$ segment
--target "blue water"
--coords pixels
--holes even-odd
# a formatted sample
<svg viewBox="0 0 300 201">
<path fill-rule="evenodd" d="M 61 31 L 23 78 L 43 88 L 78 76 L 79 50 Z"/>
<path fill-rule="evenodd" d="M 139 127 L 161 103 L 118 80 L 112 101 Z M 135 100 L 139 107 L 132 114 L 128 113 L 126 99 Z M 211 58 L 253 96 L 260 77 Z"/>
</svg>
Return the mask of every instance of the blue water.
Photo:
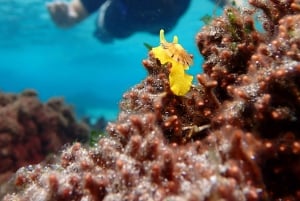
<svg viewBox="0 0 300 201">
<path fill-rule="evenodd" d="M 159 43 L 158 33 L 156 36 L 140 33 L 134 35 L 128 39 L 116 41 L 112 44 L 102 44 L 92 37 L 96 15 L 92 16 L 87 20 L 71 29 L 65 30 L 58 29 L 51 21 L 45 6 L 45 0 L 0 0 L 0 89 L 4 92 L 19 92 L 25 89 L 35 89 L 38 93 L 41 100 L 45 101 L 52 97 L 63 97 L 67 103 L 73 105 L 78 116 L 89 116 L 94 117 L 103 116 L 110 120 L 115 119 L 118 111 L 118 105 L 123 93 L 146 77 L 146 72 L 141 64 L 142 60 L 147 58 L 147 49 L 143 46 L 144 41 L 154 46 Z M 180 43 L 191 53 L 195 56 L 195 63 L 190 71 L 193 75 L 201 72 L 201 58 L 195 44 L 195 35 L 204 23 L 199 19 L 206 14 L 212 14 L 216 6 L 208 0 L 193 0 L 189 9 L 179 21 L 175 29 L 166 36 L 168 40 L 172 40 L 173 35 L 178 35 Z"/>
</svg>

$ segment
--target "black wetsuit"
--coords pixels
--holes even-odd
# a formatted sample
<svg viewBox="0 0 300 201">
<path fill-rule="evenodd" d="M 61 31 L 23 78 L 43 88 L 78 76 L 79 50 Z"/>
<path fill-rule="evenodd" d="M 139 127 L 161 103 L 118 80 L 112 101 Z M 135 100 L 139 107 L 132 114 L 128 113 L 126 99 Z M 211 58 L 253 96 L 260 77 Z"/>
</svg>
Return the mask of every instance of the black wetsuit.
<svg viewBox="0 0 300 201">
<path fill-rule="evenodd" d="M 98 10 L 101 5 L 106 1 L 104 0 L 81 0 L 82 3 L 85 8 L 90 14 L 93 13 Z"/>
<path fill-rule="evenodd" d="M 189 6 L 191 0 L 81 0 L 81 1 L 85 8 L 90 14 L 98 10 L 99 16 L 96 23 L 97 29 L 95 32 L 95 36 L 103 42 L 110 42 L 114 38 L 125 38 L 138 31 L 148 32 L 154 34 L 158 34 L 160 29 L 164 29 L 166 33 L 173 28 L 178 20 L 185 12 Z"/>
</svg>

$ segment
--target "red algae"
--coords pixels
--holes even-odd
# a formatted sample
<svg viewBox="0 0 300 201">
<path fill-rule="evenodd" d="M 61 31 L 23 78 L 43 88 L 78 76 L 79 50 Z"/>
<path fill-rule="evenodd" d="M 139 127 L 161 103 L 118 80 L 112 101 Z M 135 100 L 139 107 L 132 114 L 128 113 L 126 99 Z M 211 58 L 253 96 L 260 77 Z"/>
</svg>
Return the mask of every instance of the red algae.
<svg viewBox="0 0 300 201">
<path fill-rule="evenodd" d="M 89 149 L 82 147 L 78 142 L 64 149 L 58 162 L 52 165 L 37 165 L 30 168 L 20 168 L 13 179 L 12 189 L 4 197 L 4 201 L 19 200 L 130 200 L 185 200 L 237 200 L 300 200 L 300 118 L 300 25 L 300 1 L 296 0 L 285 1 L 271 0 L 267 1 L 251 0 L 252 8 L 239 9 L 232 7 L 225 8 L 224 15 L 215 19 L 197 34 L 196 41 L 200 52 L 204 57 L 203 74 L 197 76 L 199 83 L 191 88 L 185 96 L 176 96 L 171 92 L 168 77 L 168 69 L 152 56 L 142 62 L 149 75 L 141 82 L 124 94 L 120 106 L 121 111 L 116 122 L 109 123 L 107 130 L 108 136 L 100 139 L 97 146 Z M 254 16 L 257 10 L 261 10 L 265 32 L 257 31 L 254 25 Z"/>
<path fill-rule="evenodd" d="M 48 154 L 57 152 L 64 144 L 72 142 L 75 140 L 83 142 L 88 140 L 89 127 L 86 124 L 77 122 L 70 106 L 66 105 L 62 99 L 56 98 L 51 99 L 45 103 L 39 102 L 37 93 L 32 90 L 27 90 L 19 94 L 0 93 L 0 165 L 0 184 L 5 182 L 18 168 L 31 164 L 36 164 L 42 162 Z"/>
</svg>

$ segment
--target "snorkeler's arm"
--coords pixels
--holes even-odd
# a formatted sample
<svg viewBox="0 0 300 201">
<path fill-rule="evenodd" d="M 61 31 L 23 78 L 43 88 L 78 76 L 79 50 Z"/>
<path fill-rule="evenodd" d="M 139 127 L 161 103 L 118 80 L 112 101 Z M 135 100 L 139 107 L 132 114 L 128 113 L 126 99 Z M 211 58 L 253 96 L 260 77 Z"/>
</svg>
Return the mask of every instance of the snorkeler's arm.
<svg viewBox="0 0 300 201">
<path fill-rule="evenodd" d="M 65 28 L 71 27 L 80 22 L 89 16 L 90 13 L 87 11 L 81 1 L 82 0 L 72 0 L 71 2 L 55 1 L 47 4 L 47 7 L 52 19 L 56 25 L 60 27 Z"/>
</svg>

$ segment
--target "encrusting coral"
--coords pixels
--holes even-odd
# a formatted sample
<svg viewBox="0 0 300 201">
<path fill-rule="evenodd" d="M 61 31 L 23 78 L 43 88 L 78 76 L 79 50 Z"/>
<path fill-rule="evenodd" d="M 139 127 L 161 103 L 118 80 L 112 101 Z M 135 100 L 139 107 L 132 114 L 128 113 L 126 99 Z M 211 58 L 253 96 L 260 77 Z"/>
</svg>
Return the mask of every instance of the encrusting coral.
<svg viewBox="0 0 300 201">
<path fill-rule="evenodd" d="M 186 94 L 178 96 L 170 89 L 169 74 L 173 62 L 161 64 L 160 59 L 150 51 L 149 56 L 143 63 L 149 74 L 146 79 L 125 93 L 120 104 L 121 111 L 117 121 L 106 126 L 109 137 L 101 138 L 95 148 L 84 148 L 78 142 L 63 150 L 59 160 L 56 164 L 30 166 L 19 169 L 13 180 L 15 187 L 3 200 L 106 200 L 212 200 L 300 200 L 300 74 L 300 0 L 281 1 L 250 0 L 251 8 L 241 9 L 227 6 L 223 16 L 216 18 L 197 34 L 197 44 L 205 59 L 203 74 L 197 76 L 199 84 L 192 85 Z M 261 32 L 255 28 L 254 19 L 257 9 L 261 9 L 265 31 Z"/>
<path fill-rule="evenodd" d="M 16 170 L 23 166 L 39 163 L 44 160 L 48 154 L 59 151 L 65 143 L 77 141 L 87 141 L 89 132 L 88 126 L 77 122 L 70 106 L 65 105 L 62 99 L 52 99 L 44 104 L 38 100 L 36 92 L 31 90 L 27 90 L 19 94 L 0 93 L 0 177 L 0 183 L 4 183 Z"/>
</svg>

